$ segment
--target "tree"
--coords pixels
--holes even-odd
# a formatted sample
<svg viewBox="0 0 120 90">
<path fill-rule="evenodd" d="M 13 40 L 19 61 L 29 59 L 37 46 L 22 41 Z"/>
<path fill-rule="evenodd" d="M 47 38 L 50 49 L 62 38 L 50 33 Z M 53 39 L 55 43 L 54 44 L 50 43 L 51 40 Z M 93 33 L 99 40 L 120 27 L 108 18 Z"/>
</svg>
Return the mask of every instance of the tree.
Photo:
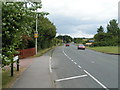
<svg viewBox="0 0 120 90">
<path fill-rule="evenodd" d="M 20 43 L 22 46 L 23 44 L 22 40 L 23 42 L 22 36 L 26 35 L 30 37 L 31 37 L 31 34 L 34 29 L 31 27 L 35 21 L 35 12 L 32 11 L 38 9 L 36 8 L 35 8 L 37 4 L 38 3 L 33 3 L 34 5 L 32 10 L 32 7 L 28 8 L 24 7 L 25 3 L 23 2 L 2 2 L 2 23 L 3 21 L 2 26 L 2 38 L 3 36 L 2 41 L 3 41 L 2 44 L 2 52 L 3 58 L 2 56 L 2 61 L 4 65 L 11 63 L 13 63 L 13 60 L 12 60 L 14 56 L 14 54 L 19 53 L 15 51 L 17 50 L 15 49 L 21 48 L 19 47 Z M 10 63 L 7 63 L 8 62 Z"/>
<path fill-rule="evenodd" d="M 63 40 L 64 43 L 68 43 L 72 42 L 72 37 L 67 35 L 61 36 L 63 35 L 59 35 L 58 37 L 57 35 L 57 38 Z"/>
<path fill-rule="evenodd" d="M 110 20 L 109 24 L 107 26 L 107 33 L 110 33 L 114 36 L 118 36 L 118 35 L 120 31 L 120 29 L 119 29 L 117 21 L 114 19 L 112 20 Z"/>
<path fill-rule="evenodd" d="M 101 25 L 97 30 L 98 33 L 103 33 L 104 31 L 104 29 Z"/>
<path fill-rule="evenodd" d="M 118 37 L 120 34 L 120 29 L 119 29 L 117 21 L 115 19 L 111 20 L 110 20 L 109 24 L 107 26 L 107 32 L 105 33 L 103 28 L 102 27 L 101 25 L 100 28 L 99 27 L 97 31 L 98 33 L 94 35 L 95 42 L 92 44 L 95 46 L 115 46 L 120 44 L 120 39 L 119 41 Z"/>
<path fill-rule="evenodd" d="M 2 38 L 3 36 L 2 41 L 3 41 L 2 44 L 2 61 L 4 65 L 8 64 L 13 63 L 13 58 L 16 53 L 19 53 L 15 51 L 18 49 L 23 49 L 30 48 L 35 46 L 34 33 L 34 32 L 36 28 L 36 10 L 41 8 L 42 7 L 41 0 L 39 1 L 41 2 L 35 2 L 32 0 L 31 1 L 23 2 L 3 2 L 2 12 Z M 50 47 L 54 45 L 58 42 L 61 42 L 55 39 L 56 33 L 56 28 L 54 24 L 46 17 L 44 16 L 50 14 L 46 12 L 40 12 L 38 16 L 38 48 L 42 49 Z M 29 7 L 28 5 L 29 3 Z"/>
</svg>

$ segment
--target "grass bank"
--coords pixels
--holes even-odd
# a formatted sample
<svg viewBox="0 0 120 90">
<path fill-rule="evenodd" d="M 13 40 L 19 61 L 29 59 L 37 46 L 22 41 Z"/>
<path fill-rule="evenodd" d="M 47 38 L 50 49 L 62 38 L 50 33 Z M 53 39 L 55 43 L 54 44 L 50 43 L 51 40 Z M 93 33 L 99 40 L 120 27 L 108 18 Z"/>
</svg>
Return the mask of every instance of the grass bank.
<svg viewBox="0 0 120 90">
<path fill-rule="evenodd" d="M 120 46 L 119 48 L 116 46 L 105 46 L 103 47 L 87 47 L 88 49 L 92 49 L 93 50 L 105 53 L 116 54 L 120 54 L 120 49 L 119 51 Z"/>
<path fill-rule="evenodd" d="M 49 48 L 48 48 L 40 50 L 39 50 L 37 54 L 32 57 L 37 57 L 41 56 L 45 53 L 54 48 L 56 47 L 54 46 Z"/>
</svg>

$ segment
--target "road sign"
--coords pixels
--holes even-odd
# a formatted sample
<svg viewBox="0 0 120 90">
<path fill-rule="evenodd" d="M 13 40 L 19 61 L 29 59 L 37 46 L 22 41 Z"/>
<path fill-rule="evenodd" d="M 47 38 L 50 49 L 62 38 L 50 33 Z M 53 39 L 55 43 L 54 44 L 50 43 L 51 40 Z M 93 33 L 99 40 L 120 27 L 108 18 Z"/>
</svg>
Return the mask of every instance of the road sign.
<svg viewBox="0 0 120 90">
<path fill-rule="evenodd" d="M 38 32 L 34 32 L 34 38 L 38 38 Z"/>
<path fill-rule="evenodd" d="M 17 61 L 19 58 L 20 57 L 16 56 L 13 58 L 13 61 Z"/>
</svg>

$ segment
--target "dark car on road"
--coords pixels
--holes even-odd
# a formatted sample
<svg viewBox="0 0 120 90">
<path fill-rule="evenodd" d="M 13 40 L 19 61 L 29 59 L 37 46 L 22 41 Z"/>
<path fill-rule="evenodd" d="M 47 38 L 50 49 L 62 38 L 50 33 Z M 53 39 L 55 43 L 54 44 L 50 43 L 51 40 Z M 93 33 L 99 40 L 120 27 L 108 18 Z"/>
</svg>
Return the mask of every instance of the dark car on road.
<svg viewBox="0 0 120 90">
<path fill-rule="evenodd" d="M 85 50 L 85 46 L 82 44 L 81 44 L 76 47 L 79 49 Z"/>
<path fill-rule="evenodd" d="M 71 45 L 67 43 L 65 46 L 69 46 Z"/>
</svg>

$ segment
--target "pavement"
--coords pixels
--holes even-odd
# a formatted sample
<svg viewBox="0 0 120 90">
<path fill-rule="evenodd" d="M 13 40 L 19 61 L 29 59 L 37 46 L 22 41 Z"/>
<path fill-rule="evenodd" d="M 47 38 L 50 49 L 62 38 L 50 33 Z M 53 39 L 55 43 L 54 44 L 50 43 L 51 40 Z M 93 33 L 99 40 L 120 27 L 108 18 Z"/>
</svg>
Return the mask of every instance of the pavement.
<svg viewBox="0 0 120 90">
<path fill-rule="evenodd" d="M 50 50 L 50 51 L 43 55 L 43 56 L 32 58 L 21 59 L 20 62 L 20 68 L 26 68 L 26 69 L 22 74 L 16 81 L 12 87 L 10 88 L 52 88 L 54 87 L 53 82 L 51 78 L 51 76 L 49 66 L 49 60 L 51 56 L 52 50 Z"/>
</svg>

